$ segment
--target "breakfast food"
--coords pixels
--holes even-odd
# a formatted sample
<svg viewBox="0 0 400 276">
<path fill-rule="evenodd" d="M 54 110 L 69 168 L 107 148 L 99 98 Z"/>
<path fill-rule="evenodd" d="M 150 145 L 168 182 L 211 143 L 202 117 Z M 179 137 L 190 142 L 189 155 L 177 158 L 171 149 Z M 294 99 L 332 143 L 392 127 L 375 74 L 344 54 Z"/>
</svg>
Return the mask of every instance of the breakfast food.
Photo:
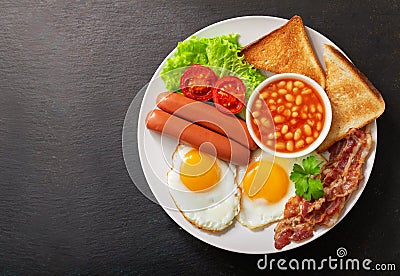
<svg viewBox="0 0 400 276">
<path fill-rule="evenodd" d="M 168 91 L 172 92 L 180 90 L 180 82 L 183 71 L 188 69 L 188 66 L 192 66 L 196 64 L 218 69 L 217 75 L 221 77 L 228 75 L 236 76 L 243 80 L 246 86 L 246 96 L 248 97 L 258 84 L 262 82 L 265 78 L 254 66 L 245 61 L 243 57 L 239 56 L 241 46 L 238 41 L 240 35 L 232 33 L 210 38 L 208 37 L 200 37 L 193 36 L 177 44 L 175 54 L 167 59 L 160 74 Z"/>
<path fill-rule="evenodd" d="M 235 141 L 205 128 L 182 119 L 178 117 L 165 112 L 161 110 L 153 110 L 146 116 L 146 127 L 149 129 L 177 139 L 181 142 L 192 146 L 198 149 L 201 147 L 202 151 L 211 155 L 215 155 L 224 160 L 239 165 L 247 165 L 250 155 L 249 149 L 240 144 Z"/>
<path fill-rule="evenodd" d="M 176 55 L 168 58 L 163 69 L 169 74 L 162 75 L 167 91 L 177 91 L 176 84 L 180 82 L 180 91 L 176 93 L 161 93 L 157 99 L 157 109 L 150 112 L 146 119 L 146 128 L 176 138 L 178 145 L 172 157 L 172 164 L 166 178 L 171 199 L 187 221 L 199 229 L 216 232 L 222 231 L 235 224 L 229 231 L 245 231 L 242 242 L 246 241 L 246 233 L 256 233 L 249 230 L 260 229 L 255 235 L 263 234 L 262 226 L 268 235 L 274 230 L 274 239 L 269 235 L 270 243 L 275 242 L 275 249 L 280 250 L 292 242 L 302 241 L 313 236 L 319 227 L 331 227 L 338 221 L 347 202 L 358 188 L 365 172 L 369 173 L 370 166 L 363 172 L 363 165 L 366 161 L 371 148 L 372 139 L 368 128 L 362 128 L 383 113 L 384 103 L 379 93 L 359 71 L 340 53 L 331 46 L 325 46 L 325 60 L 327 67 L 327 80 L 309 41 L 300 17 L 295 16 L 285 25 L 243 48 L 237 42 L 237 36 L 230 35 L 213 38 L 191 38 L 179 44 Z M 257 68 L 277 73 L 284 72 L 299 73 L 310 77 L 327 89 L 330 100 L 336 109 L 333 122 L 339 126 L 337 130 L 332 129 L 328 144 L 320 149 L 321 155 L 315 152 L 296 158 L 285 158 L 275 157 L 256 147 L 243 121 L 234 116 L 219 112 L 223 106 L 232 114 L 243 107 L 237 102 L 244 102 L 264 77 Z M 330 109 L 328 103 L 325 107 L 326 95 L 322 94 L 323 102 L 308 84 L 291 78 L 274 82 L 257 96 L 247 122 L 254 127 L 267 124 L 270 128 L 258 136 L 267 137 L 266 144 L 284 153 L 294 153 L 313 148 L 312 143 L 325 137 L 325 130 L 330 121 Z M 221 74 L 214 66 L 222 65 L 222 69 L 236 74 Z M 346 108 L 357 105 L 360 110 L 348 112 Z M 265 107 L 271 117 L 260 117 Z M 238 75 L 246 89 L 235 79 Z M 223 85 L 217 84 L 226 80 L 232 80 Z M 178 65 L 184 69 L 174 72 Z M 322 155 L 330 159 L 327 164 Z"/>
<path fill-rule="evenodd" d="M 331 102 L 332 110 L 332 123 L 331 128 L 326 138 L 317 151 L 322 152 L 326 150 L 337 141 L 344 137 L 350 128 L 361 128 L 377 118 L 382 114 L 385 108 L 385 103 L 380 93 L 373 85 L 345 56 L 332 46 L 328 45 L 324 45 L 324 58 L 327 70 L 327 84 L 326 91 Z"/>
<path fill-rule="evenodd" d="M 253 65 L 257 68 L 275 73 L 297 73 L 305 75 L 313 79 L 324 88 L 325 86 L 325 77 L 324 72 L 315 54 L 311 45 L 306 31 L 300 16 L 293 16 L 286 24 L 246 46 L 241 50 L 240 54 L 244 56 L 246 61 Z"/>
<path fill-rule="evenodd" d="M 211 68 L 197 64 L 194 64 L 186 69 L 181 76 L 180 85 L 181 90 L 184 95 L 189 98 L 200 101 L 207 101 L 212 99 L 216 107 L 220 112 L 231 115 L 239 113 L 244 108 L 245 102 L 246 87 L 242 80 L 235 76 L 229 75 L 219 78 Z"/>
<path fill-rule="evenodd" d="M 295 196 L 295 187 L 289 176 L 294 164 L 300 163 L 302 159 L 308 157 L 294 158 L 283 158 L 275 157 L 259 149 L 252 152 L 252 156 L 248 167 L 237 167 L 237 178 L 242 190 L 241 205 L 241 210 L 236 219 L 243 225 L 251 229 L 263 227 L 279 220 L 283 218 L 284 211 L 286 202 L 293 196 Z M 324 164 L 326 159 L 314 152 L 307 156 L 317 156 L 319 162 Z M 253 186 L 262 187 L 253 195 L 251 190 Z"/>
<path fill-rule="evenodd" d="M 235 76 L 224 76 L 218 80 L 212 90 L 213 94 L 213 101 L 217 109 L 223 113 L 230 114 L 236 114 L 240 112 L 244 108 L 245 104 L 245 98 L 246 88 L 242 80 Z"/>
<path fill-rule="evenodd" d="M 189 98 L 196 100 L 203 101 L 209 101 L 212 97 L 212 89 L 215 83 L 218 79 L 218 76 L 209 68 L 198 64 L 194 64 L 184 71 L 180 79 L 180 87 L 184 95 Z"/>
<path fill-rule="evenodd" d="M 257 146 L 251 137 L 244 121 L 236 117 L 223 114 L 214 107 L 212 106 L 186 97 L 181 94 L 169 92 L 159 93 L 157 100 L 157 107 L 164 111 L 179 117 L 188 121 L 193 122 L 206 128 L 228 137 L 234 140 L 244 146 L 252 150 L 256 149 Z"/>
<path fill-rule="evenodd" d="M 191 147 L 179 145 L 172 156 L 172 167 L 167 176 L 167 180 L 169 191 L 177 207 L 187 220 L 196 226 L 202 229 L 215 232 L 221 231 L 230 225 L 240 210 L 240 191 L 236 185 L 234 173 L 227 163 L 207 155 Z"/>
<path fill-rule="evenodd" d="M 253 118 L 254 125 L 253 129 L 258 127 L 257 135 L 260 141 L 269 148 L 281 152 L 295 152 L 303 150 L 315 141 L 320 135 L 325 123 L 325 106 L 323 101 L 320 96 L 311 85 L 304 81 L 297 79 L 278 79 L 264 87 L 259 93 L 259 97 L 250 108 Z M 271 114 L 264 114 L 267 106 Z M 273 123 L 269 120 L 272 119 Z"/>
<path fill-rule="evenodd" d="M 315 227 L 321 225 L 331 227 L 336 223 L 343 208 L 347 200 L 358 187 L 360 181 L 363 177 L 362 167 L 364 162 L 370 151 L 372 140 L 370 133 L 364 129 L 351 129 L 345 138 L 339 141 L 329 149 L 330 154 L 328 163 L 322 169 L 321 177 L 325 196 L 312 202 L 307 201 L 302 197 L 296 196 L 291 198 L 286 205 L 283 220 L 279 222 L 275 229 L 275 248 L 281 249 L 292 241 L 300 241 L 312 237 Z"/>
</svg>

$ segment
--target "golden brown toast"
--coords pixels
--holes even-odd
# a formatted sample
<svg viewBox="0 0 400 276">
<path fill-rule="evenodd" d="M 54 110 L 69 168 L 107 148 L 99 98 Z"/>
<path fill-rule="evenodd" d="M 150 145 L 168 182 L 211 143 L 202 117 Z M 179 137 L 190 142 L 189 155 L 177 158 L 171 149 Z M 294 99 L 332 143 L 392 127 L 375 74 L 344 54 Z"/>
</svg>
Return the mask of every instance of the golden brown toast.
<svg viewBox="0 0 400 276">
<path fill-rule="evenodd" d="M 382 114 L 385 108 L 385 103 L 380 93 L 367 78 L 364 74 L 363 74 L 340 52 L 332 46 L 328 45 L 323 45 L 324 49 L 324 59 L 326 67 L 326 91 L 330 100 L 332 108 L 332 124 L 327 137 L 318 149 L 318 153 L 326 150 L 337 141 L 344 137 L 350 128 L 361 128 L 377 118 Z"/>
<path fill-rule="evenodd" d="M 297 73 L 305 75 L 313 79 L 325 89 L 325 75 L 320 63 L 314 52 L 300 16 L 293 16 L 286 24 L 246 46 L 242 49 L 240 54 L 244 56 L 245 60 L 257 68 L 275 73 Z"/>
</svg>

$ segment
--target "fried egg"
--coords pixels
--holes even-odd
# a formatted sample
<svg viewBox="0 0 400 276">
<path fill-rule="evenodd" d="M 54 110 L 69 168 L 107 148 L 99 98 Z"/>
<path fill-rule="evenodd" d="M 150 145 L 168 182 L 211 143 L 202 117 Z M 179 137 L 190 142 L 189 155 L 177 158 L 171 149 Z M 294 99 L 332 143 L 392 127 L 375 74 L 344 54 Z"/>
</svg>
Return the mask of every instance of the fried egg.
<svg viewBox="0 0 400 276">
<path fill-rule="evenodd" d="M 237 172 L 237 180 L 242 190 L 241 205 L 241 210 L 236 219 L 243 225 L 251 229 L 262 227 L 282 219 L 284 215 L 285 204 L 291 197 L 295 195 L 295 184 L 290 179 L 290 173 L 295 163 L 301 164 L 302 160 L 310 155 L 314 155 L 322 162 L 324 161 L 323 157 L 314 152 L 310 153 L 309 155 L 298 158 L 283 158 L 275 157 L 267 153 L 263 152 L 260 149 L 253 152 L 250 163 L 247 167 L 238 167 Z M 263 186 L 255 194 L 250 188 L 255 182 L 258 187 Z"/>
<path fill-rule="evenodd" d="M 211 231 L 220 231 L 232 224 L 233 220 L 240 210 L 240 192 L 236 180 L 236 172 L 235 168 L 220 160 L 191 147 L 179 144 L 172 157 L 171 169 L 167 175 L 167 181 L 170 193 L 177 207 L 188 221 L 199 228 Z"/>
</svg>

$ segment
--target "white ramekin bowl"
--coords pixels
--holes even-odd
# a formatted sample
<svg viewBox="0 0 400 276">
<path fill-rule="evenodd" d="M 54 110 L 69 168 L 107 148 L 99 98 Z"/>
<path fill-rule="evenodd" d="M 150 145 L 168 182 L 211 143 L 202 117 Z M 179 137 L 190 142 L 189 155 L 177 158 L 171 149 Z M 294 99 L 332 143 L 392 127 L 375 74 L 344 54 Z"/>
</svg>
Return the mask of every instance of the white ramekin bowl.
<svg viewBox="0 0 400 276">
<path fill-rule="evenodd" d="M 247 127 L 251 136 L 256 143 L 262 150 L 279 157 L 286 158 L 294 158 L 303 156 L 313 151 L 323 142 L 327 135 L 330 129 L 332 118 L 332 111 L 330 102 L 328 97 L 326 93 L 320 85 L 312 79 L 306 76 L 300 74 L 290 73 L 283 73 L 274 75 L 268 78 L 259 85 L 256 88 L 250 97 L 247 104 L 246 113 L 246 121 Z M 314 89 L 319 95 L 324 105 L 325 114 L 325 119 L 323 127 L 317 139 L 315 139 L 312 143 L 302 150 L 298 151 L 290 152 L 281 152 L 275 149 L 275 151 L 262 143 L 260 139 L 256 135 L 251 122 L 251 108 L 255 100 L 259 99 L 259 95 L 263 88 L 276 81 L 287 79 L 299 80 L 305 83 L 314 88 Z"/>
</svg>

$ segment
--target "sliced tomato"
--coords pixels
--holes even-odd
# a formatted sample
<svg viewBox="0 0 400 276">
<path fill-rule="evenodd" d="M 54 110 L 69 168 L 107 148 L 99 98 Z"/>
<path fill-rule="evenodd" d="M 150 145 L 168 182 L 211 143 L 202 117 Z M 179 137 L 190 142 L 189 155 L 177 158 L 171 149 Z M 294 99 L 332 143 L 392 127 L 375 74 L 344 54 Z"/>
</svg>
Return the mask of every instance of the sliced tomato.
<svg viewBox="0 0 400 276">
<path fill-rule="evenodd" d="M 242 80 L 234 76 L 226 76 L 219 79 L 212 90 L 213 100 L 218 110 L 224 113 L 235 114 L 239 112 L 243 109 L 245 102 L 245 96 L 246 88 Z"/>
<path fill-rule="evenodd" d="M 206 101 L 212 99 L 212 88 L 218 79 L 218 77 L 211 69 L 201 65 L 195 64 L 186 69 L 182 75 L 180 81 L 180 86 L 184 95 L 189 98 L 201 101 Z"/>
</svg>

